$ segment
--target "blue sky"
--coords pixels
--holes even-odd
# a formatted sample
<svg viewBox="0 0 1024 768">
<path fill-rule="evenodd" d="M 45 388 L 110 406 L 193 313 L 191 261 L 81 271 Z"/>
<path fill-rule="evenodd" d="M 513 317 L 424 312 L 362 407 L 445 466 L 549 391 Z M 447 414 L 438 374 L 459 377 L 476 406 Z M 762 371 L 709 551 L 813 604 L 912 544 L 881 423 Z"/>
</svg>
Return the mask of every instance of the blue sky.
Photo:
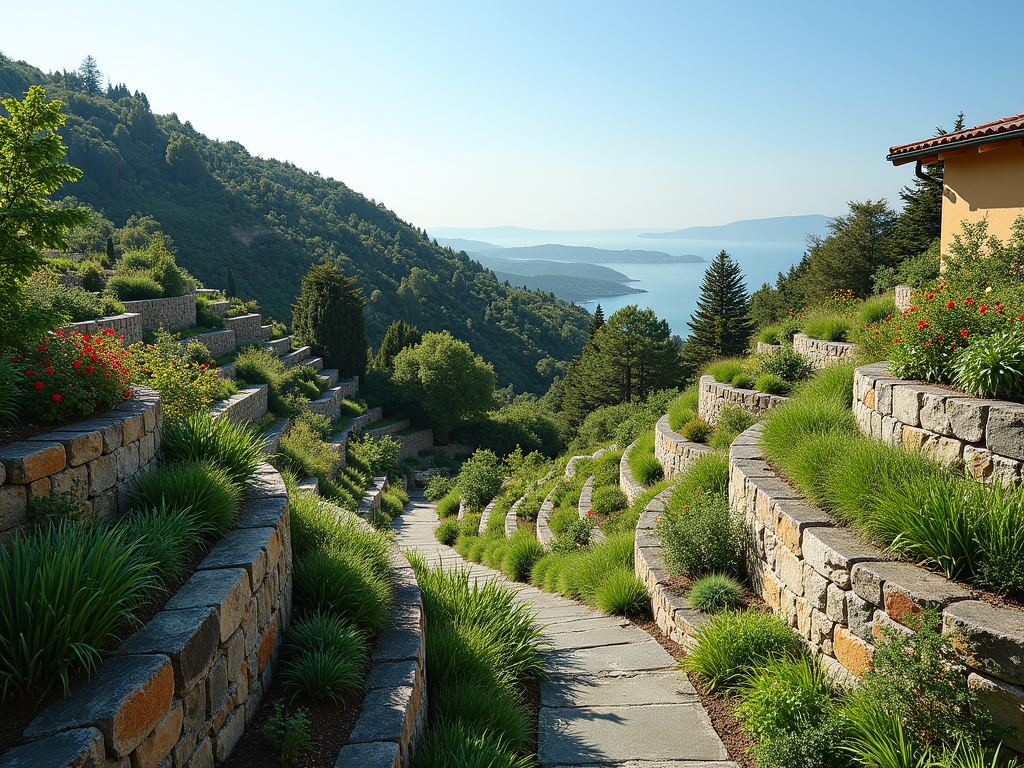
<svg viewBox="0 0 1024 768">
<path fill-rule="evenodd" d="M 45 69 L 72 69 L 89 53 L 112 80 L 146 92 L 155 111 L 175 113 L 211 137 L 242 142 L 252 153 L 284 159 L 343 181 L 419 226 L 519 226 L 541 228 L 671 228 L 769 216 L 842 212 L 846 200 L 895 196 L 913 170 L 889 167 L 884 158 L 889 145 L 923 138 L 964 110 L 970 125 L 1024 111 L 1024 82 L 1018 49 L 1024 6 L 1021 2 L 665 2 L 246 2 L 80 2 L 16 3 L 0 0 L 0 51 Z"/>
</svg>

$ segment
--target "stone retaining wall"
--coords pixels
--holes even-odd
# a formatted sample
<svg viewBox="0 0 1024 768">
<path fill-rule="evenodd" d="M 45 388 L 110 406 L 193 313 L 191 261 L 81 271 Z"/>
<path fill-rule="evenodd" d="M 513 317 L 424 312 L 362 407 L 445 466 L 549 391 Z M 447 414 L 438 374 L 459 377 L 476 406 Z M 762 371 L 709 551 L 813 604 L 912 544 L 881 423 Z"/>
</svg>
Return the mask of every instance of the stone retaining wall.
<svg viewBox="0 0 1024 768">
<path fill-rule="evenodd" d="M 783 396 L 766 394 L 755 390 L 735 388 L 728 384 L 716 381 L 713 376 L 707 375 L 701 377 L 699 385 L 699 417 L 710 424 L 715 425 L 722 410 L 727 405 L 732 405 L 740 408 L 755 416 L 760 417 L 762 413 L 788 400 Z"/>
<path fill-rule="evenodd" d="M 47 768 L 114 765 L 135 768 L 212 766 L 225 760 L 258 712 L 260 702 L 274 675 L 283 630 L 289 622 L 292 604 L 292 558 L 286 489 L 280 475 L 268 465 L 260 464 L 249 500 L 236 526 L 216 544 L 191 577 L 141 631 L 128 638 L 122 650 L 106 660 L 92 679 L 75 682 L 70 695 L 45 709 L 29 724 L 24 736 L 34 742 L 0 757 L 2 766 L 29 765 Z"/>
<path fill-rule="evenodd" d="M 590 476 L 583 486 L 580 495 L 577 506 L 578 510 L 578 517 L 581 519 L 587 519 L 587 512 L 591 510 L 592 496 L 594 481 L 594 476 Z M 606 536 L 598 526 L 594 526 L 591 531 L 590 540 L 593 543 L 599 543 L 605 540 Z"/>
<path fill-rule="evenodd" d="M 250 342 L 267 338 L 262 327 L 262 319 L 260 314 L 256 313 L 230 317 L 224 317 L 225 328 L 233 330 L 236 336 L 236 341 L 240 345 Z"/>
<path fill-rule="evenodd" d="M 406 768 L 410 765 L 417 741 L 425 726 L 427 711 L 425 619 L 421 592 L 413 569 L 404 555 L 397 551 L 392 554 L 395 594 L 392 605 L 390 625 L 378 637 L 372 657 L 372 665 L 366 681 L 366 692 L 360 715 L 349 738 L 349 744 L 342 748 L 335 763 L 335 768 Z"/>
<path fill-rule="evenodd" d="M 644 584 L 650 597 L 653 617 L 659 628 L 676 643 L 689 649 L 696 645 L 696 636 L 707 615 L 691 607 L 686 597 L 670 594 L 666 586 L 669 576 L 664 564 L 663 549 L 657 530 L 657 522 L 672 495 L 672 489 L 667 489 L 648 503 L 638 521 L 635 531 L 634 560 L 635 573 Z"/>
<path fill-rule="evenodd" d="M 127 313 L 136 313 L 140 315 L 140 322 L 143 329 L 154 330 L 162 328 L 169 332 L 173 332 L 196 326 L 196 309 L 194 293 L 187 293 L 178 297 L 129 301 L 122 302 Z"/>
<path fill-rule="evenodd" d="M 25 528 L 28 504 L 34 500 L 49 496 L 51 492 L 70 492 L 83 509 L 106 519 L 125 511 L 139 474 L 147 472 L 157 458 L 162 434 L 162 407 L 159 393 L 147 387 L 134 384 L 132 397 L 101 416 L 62 426 L 52 431 L 0 448 L 0 545 L 8 543 L 17 531 Z"/>
<path fill-rule="evenodd" d="M 748 530 L 747 567 L 753 588 L 821 657 L 825 668 L 842 681 L 858 677 L 870 666 L 875 643 L 884 637 L 885 628 L 904 629 L 910 618 L 926 605 L 942 611 L 942 632 L 953 635 L 953 643 L 969 673 L 969 682 L 1000 723 L 1019 729 L 1006 743 L 1017 751 L 1024 747 L 1024 660 L 1024 610 L 997 607 L 973 598 L 971 592 L 937 574 L 906 562 L 892 562 L 885 552 L 865 542 L 848 529 L 836 527 L 826 513 L 813 505 L 769 467 L 759 446 L 760 425 L 756 425 L 735 439 L 730 450 L 729 508 L 745 522 Z"/>
<path fill-rule="evenodd" d="M 779 344 L 771 344 L 758 341 L 756 344 L 756 352 L 759 354 L 771 354 L 783 348 L 783 345 Z"/>
<path fill-rule="evenodd" d="M 912 304 L 912 297 L 914 289 L 909 286 L 901 285 L 895 287 L 894 292 L 895 304 L 898 311 L 902 312 L 908 309 Z"/>
<path fill-rule="evenodd" d="M 181 340 L 182 347 L 186 347 L 193 340 L 198 341 L 204 345 L 214 358 L 233 352 L 236 348 L 236 341 L 235 332 L 230 329 L 225 329 L 206 333 L 200 334 Z"/>
<path fill-rule="evenodd" d="M 543 501 L 538 514 L 536 526 L 536 532 L 538 540 L 545 546 L 550 546 L 554 541 L 555 537 L 549 526 L 549 520 L 554 507 L 552 498 L 557 487 L 557 483 L 547 495 Z"/>
<path fill-rule="evenodd" d="M 366 430 L 366 434 L 376 441 L 387 435 L 392 435 L 398 432 L 408 429 L 411 422 L 407 419 L 403 419 L 396 422 L 377 428 Z"/>
<path fill-rule="evenodd" d="M 801 332 L 794 335 L 793 344 L 793 349 L 808 359 L 816 371 L 834 364 L 852 359 L 856 351 L 856 344 L 841 342 L 833 342 L 811 338 Z"/>
<path fill-rule="evenodd" d="M 638 442 L 634 441 L 626 449 L 622 454 L 620 461 L 620 473 L 619 482 L 620 488 L 626 496 L 630 505 L 641 495 L 647 490 L 633 478 L 629 465 L 628 458 L 630 452 Z"/>
<path fill-rule="evenodd" d="M 409 434 L 397 434 L 393 437 L 401 446 L 398 456 L 399 462 L 417 456 L 422 452 L 433 448 L 433 433 L 431 429 L 425 429 Z"/>
<path fill-rule="evenodd" d="M 669 479 L 678 476 L 691 461 L 713 450 L 710 446 L 689 441 L 671 429 L 669 422 L 669 417 L 666 413 L 657 423 L 655 427 L 655 457 L 663 468 L 664 476 Z"/>
<path fill-rule="evenodd" d="M 213 301 L 209 302 L 208 306 L 211 313 L 223 317 L 230 308 L 230 301 L 226 300 L 220 300 L 218 301 Z"/>
<path fill-rule="evenodd" d="M 359 393 L 359 376 L 354 376 L 350 378 L 338 381 L 338 386 L 342 393 L 342 397 L 346 398 L 350 398 Z"/>
<path fill-rule="evenodd" d="M 517 514 L 521 504 L 526 500 L 526 497 L 520 497 L 510 508 L 506 513 L 504 529 L 506 538 L 514 535 L 518 529 Z"/>
<path fill-rule="evenodd" d="M 485 508 L 481 516 L 480 523 L 478 527 L 478 535 L 483 535 L 487 532 L 487 528 L 490 516 L 496 504 L 496 501 L 491 501 Z"/>
<path fill-rule="evenodd" d="M 211 408 L 213 418 L 225 417 L 235 423 L 253 423 L 267 413 L 268 407 L 269 390 L 267 384 L 260 384 L 242 388 L 238 393 L 223 401 L 215 403 Z"/>
<path fill-rule="evenodd" d="M 963 461 L 967 472 L 978 480 L 1010 483 L 1019 479 L 1024 458 L 1024 405 L 1004 401 L 979 399 L 936 386 L 914 383 L 888 376 L 887 362 L 857 368 L 854 377 L 853 412 L 862 434 L 890 444 L 899 444 L 948 465 Z"/>
<path fill-rule="evenodd" d="M 122 335 L 125 346 L 143 341 L 143 328 L 140 314 L 133 312 L 126 312 L 122 314 L 100 318 L 95 320 L 73 323 L 65 327 L 79 333 L 94 335 L 100 330 L 113 329 L 117 335 Z"/>
<path fill-rule="evenodd" d="M 308 404 L 312 413 L 325 416 L 333 422 L 339 420 L 341 413 L 341 403 L 345 396 L 343 392 L 343 388 L 338 385 L 327 390 L 318 398 Z"/>
<path fill-rule="evenodd" d="M 279 418 L 264 430 L 261 436 L 264 441 L 263 446 L 261 451 L 263 455 L 268 456 L 277 453 L 281 438 L 288 434 L 291 422 L 289 418 L 285 417 Z"/>
<path fill-rule="evenodd" d="M 291 349 L 292 341 L 294 337 L 290 335 L 277 339 L 267 339 L 266 346 L 272 350 L 280 357 L 288 353 Z"/>
</svg>

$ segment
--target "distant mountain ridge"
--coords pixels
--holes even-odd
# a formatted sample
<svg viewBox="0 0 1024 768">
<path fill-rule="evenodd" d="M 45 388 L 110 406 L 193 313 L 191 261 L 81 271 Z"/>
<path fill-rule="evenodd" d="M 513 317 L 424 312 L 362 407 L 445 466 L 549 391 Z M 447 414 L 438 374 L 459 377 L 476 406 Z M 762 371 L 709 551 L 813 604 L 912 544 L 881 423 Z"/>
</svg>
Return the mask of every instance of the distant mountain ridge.
<svg viewBox="0 0 1024 768">
<path fill-rule="evenodd" d="M 696 263 L 705 261 L 698 256 L 687 254 L 676 256 L 660 251 L 626 249 L 622 250 L 612 250 L 593 247 L 556 244 L 538 245 L 502 248 L 491 251 L 479 252 L 486 256 L 498 256 L 509 259 L 545 259 L 557 261 L 595 263 Z"/>
<path fill-rule="evenodd" d="M 831 218 L 823 215 L 814 214 L 810 215 L 777 217 L 736 221 L 725 225 L 713 226 L 696 226 L 668 232 L 648 232 L 637 235 L 641 238 L 654 239 L 687 240 L 775 241 L 784 242 L 803 242 L 808 234 L 824 236 Z"/>
</svg>

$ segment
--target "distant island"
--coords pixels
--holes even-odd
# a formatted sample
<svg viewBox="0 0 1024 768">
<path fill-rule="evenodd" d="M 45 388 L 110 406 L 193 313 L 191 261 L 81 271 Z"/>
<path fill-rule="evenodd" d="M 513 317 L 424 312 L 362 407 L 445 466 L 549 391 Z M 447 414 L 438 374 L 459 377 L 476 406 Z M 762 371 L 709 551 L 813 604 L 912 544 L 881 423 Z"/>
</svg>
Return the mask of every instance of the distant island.
<svg viewBox="0 0 1024 768">
<path fill-rule="evenodd" d="M 626 274 L 602 265 L 579 262 L 563 262 L 535 259 L 518 259 L 500 258 L 480 253 L 469 254 L 487 268 L 493 271 L 525 276 L 558 275 L 573 277 L 588 278 L 623 283 L 634 282 Z"/>
<path fill-rule="evenodd" d="M 509 259 L 545 259 L 568 262 L 601 263 L 699 263 L 704 261 L 701 257 L 690 254 L 675 256 L 661 251 L 639 250 L 611 250 L 585 246 L 576 246 L 556 244 L 540 245 L 494 249 L 479 251 L 482 256 L 498 256 Z"/>
<path fill-rule="evenodd" d="M 609 280 L 554 274 L 524 275 L 498 271 L 494 271 L 496 278 L 513 286 L 521 286 L 531 290 L 539 290 L 552 293 L 563 301 L 584 302 L 595 299 L 621 295 L 647 293 L 644 290 Z"/>
<path fill-rule="evenodd" d="M 828 233 L 828 225 L 832 218 L 822 215 L 802 215 L 746 220 L 742 220 L 719 226 L 696 226 L 668 232 L 650 232 L 637 235 L 641 238 L 675 240 L 714 240 L 803 242 L 808 234 L 824 236 Z"/>
</svg>

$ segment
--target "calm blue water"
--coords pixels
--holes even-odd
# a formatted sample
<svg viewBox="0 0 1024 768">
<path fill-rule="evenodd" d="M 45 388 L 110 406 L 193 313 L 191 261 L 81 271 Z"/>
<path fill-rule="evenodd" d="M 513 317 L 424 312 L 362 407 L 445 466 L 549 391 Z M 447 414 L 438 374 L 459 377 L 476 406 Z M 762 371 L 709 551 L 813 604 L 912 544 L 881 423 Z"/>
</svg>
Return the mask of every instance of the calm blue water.
<svg viewBox="0 0 1024 768">
<path fill-rule="evenodd" d="M 748 291 L 756 290 L 765 282 L 774 283 L 778 272 L 784 272 L 800 260 L 805 248 L 804 242 L 777 242 L 651 239 L 637 237 L 633 232 L 621 231 L 603 236 L 592 233 L 559 233 L 558 240 L 523 237 L 496 238 L 493 233 L 487 233 L 489 242 L 505 247 L 546 244 L 556 242 L 568 245 L 580 245 L 615 250 L 633 249 L 662 251 L 673 255 L 694 254 L 708 261 L 723 248 L 737 259 L 744 272 Z M 695 308 L 701 282 L 707 263 L 681 264 L 637 264 L 607 263 L 603 265 L 624 273 L 637 282 L 630 284 L 649 293 L 600 299 L 606 317 L 616 310 L 634 303 L 649 307 L 661 318 L 667 320 L 673 332 L 684 338 L 688 335 L 687 322 Z M 592 311 L 597 302 L 588 302 L 584 305 Z M 473 235 L 459 234 L 465 238 Z"/>
</svg>

